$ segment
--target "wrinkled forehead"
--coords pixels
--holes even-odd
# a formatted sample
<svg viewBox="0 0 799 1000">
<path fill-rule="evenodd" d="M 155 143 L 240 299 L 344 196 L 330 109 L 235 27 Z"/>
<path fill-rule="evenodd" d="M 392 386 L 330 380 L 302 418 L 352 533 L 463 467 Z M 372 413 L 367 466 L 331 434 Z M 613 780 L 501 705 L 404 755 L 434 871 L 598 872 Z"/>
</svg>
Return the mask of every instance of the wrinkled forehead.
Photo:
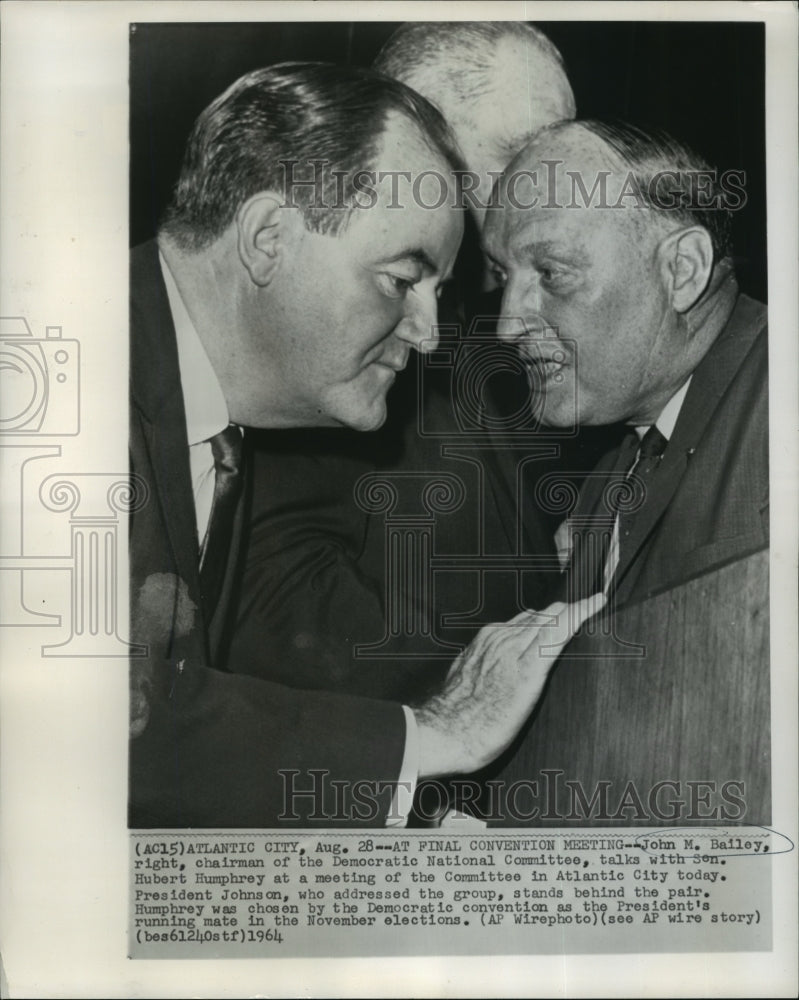
<svg viewBox="0 0 799 1000">
<path fill-rule="evenodd" d="M 597 136 L 575 123 L 539 134 L 513 159 L 495 185 L 492 208 L 488 211 L 484 236 L 485 247 L 489 253 L 509 248 L 520 239 L 528 239 L 530 230 L 568 229 L 589 231 L 595 228 L 627 224 L 638 226 L 641 221 L 641 208 L 635 201 L 622 197 L 628 172 L 615 153 Z"/>
</svg>

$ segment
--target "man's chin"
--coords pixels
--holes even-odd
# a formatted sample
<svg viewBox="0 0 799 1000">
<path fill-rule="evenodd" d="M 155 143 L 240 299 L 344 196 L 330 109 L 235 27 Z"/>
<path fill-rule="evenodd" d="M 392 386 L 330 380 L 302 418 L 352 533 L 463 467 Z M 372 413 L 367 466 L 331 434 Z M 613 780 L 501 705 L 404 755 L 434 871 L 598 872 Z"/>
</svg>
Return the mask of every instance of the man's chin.
<svg viewBox="0 0 799 1000">
<path fill-rule="evenodd" d="M 352 428 L 361 432 L 373 432 L 379 430 L 385 423 L 387 414 L 384 412 L 382 416 L 377 419 L 367 422 L 365 421 Z"/>
<path fill-rule="evenodd" d="M 545 405 L 534 410 L 534 415 L 538 424 L 542 430 L 550 429 L 554 431 L 561 431 L 574 429 L 576 425 L 576 415 L 573 407 L 569 408 Z"/>
<path fill-rule="evenodd" d="M 369 432 L 378 430 L 385 423 L 387 416 L 387 409 L 385 401 L 374 404 L 367 409 L 342 416 L 340 422 L 351 429 L 361 432 Z"/>
</svg>

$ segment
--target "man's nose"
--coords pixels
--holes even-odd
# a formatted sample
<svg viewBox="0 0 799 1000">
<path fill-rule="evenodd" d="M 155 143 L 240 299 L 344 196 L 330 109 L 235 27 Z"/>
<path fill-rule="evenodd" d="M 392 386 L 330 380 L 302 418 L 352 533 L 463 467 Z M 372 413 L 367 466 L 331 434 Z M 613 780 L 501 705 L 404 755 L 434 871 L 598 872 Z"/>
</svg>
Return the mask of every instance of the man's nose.
<svg viewBox="0 0 799 1000">
<path fill-rule="evenodd" d="M 417 287 L 414 293 L 408 297 L 405 315 L 396 329 L 396 336 L 410 344 L 422 354 L 430 353 L 437 348 L 439 339 L 437 323 L 438 313 L 438 303 L 434 287 L 423 289 Z"/>
<path fill-rule="evenodd" d="M 532 285 L 524 287 L 517 281 L 506 286 L 502 299 L 500 316 L 498 320 L 496 332 L 498 339 L 507 343 L 514 343 L 525 337 L 540 335 L 543 329 L 543 324 L 539 312 L 540 302 L 537 288 Z"/>
</svg>

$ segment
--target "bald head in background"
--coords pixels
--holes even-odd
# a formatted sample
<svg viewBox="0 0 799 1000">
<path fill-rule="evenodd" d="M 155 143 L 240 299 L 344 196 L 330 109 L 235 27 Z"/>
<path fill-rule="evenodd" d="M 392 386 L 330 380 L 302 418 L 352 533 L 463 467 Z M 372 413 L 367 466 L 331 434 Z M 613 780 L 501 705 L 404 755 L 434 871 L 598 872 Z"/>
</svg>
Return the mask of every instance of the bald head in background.
<svg viewBox="0 0 799 1000">
<path fill-rule="evenodd" d="M 374 62 L 374 68 L 412 87 L 439 108 L 454 132 L 468 168 L 479 175 L 474 213 L 481 227 L 494 182 L 513 157 L 542 126 L 575 116 L 575 101 L 559 51 L 543 33 L 526 22 L 412 22 L 404 24 L 388 40 Z"/>
</svg>

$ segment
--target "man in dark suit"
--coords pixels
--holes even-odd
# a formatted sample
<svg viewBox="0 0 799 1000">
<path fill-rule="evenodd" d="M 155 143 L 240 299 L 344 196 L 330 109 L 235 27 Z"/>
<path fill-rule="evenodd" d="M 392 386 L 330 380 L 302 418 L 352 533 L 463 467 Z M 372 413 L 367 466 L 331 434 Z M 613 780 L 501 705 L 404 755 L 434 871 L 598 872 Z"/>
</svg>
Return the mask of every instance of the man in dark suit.
<svg viewBox="0 0 799 1000">
<path fill-rule="evenodd" d="M 720 173 L 671 137 L 621 125 L 579 120 L 544 129 L 512 162 L 496 193 L 501 207 L 489 215 L 484 246 L 505 292 L 497 334 L 538 372 L 535 403 L 546 425 L 624 423 L 629 434 L 609 451 L 577 491 L 567 474 L 551 477 L 543 491 L 567 518 L 556 532 L 564 566 L 562 593 L 571 597 L 600 588 L 607 597 L 608 617 L 567 648 L 527 729 L 504 759 L 490 768 L 488 788 L 513 789 L 519 780 L 539 797 L 521 806 L 508 794 L 487 804 L 481 813 L 500 825 L 669 825 L 734 819 L 769 823 L 769 749 L 768 574 L 762 559 L 768 544 L 768 409 L 766 308 L 739 292 L 730 251 L 731 212 L 746 203 L 738 172 Z M 727 813 L 717 796 L 730 786 L 746 795 L 739 812 Z M 674 792 L 671 812 L 657 796 L 664 787 Z M 699 807 L 691 797 L 693 788 L 711 790 Z"/>
<path fill-rule="evenodd" d="M 498 336 L 518 349 L 540 373 L 539 403 L 545 424 L 601 425 L 621 421 L 630 427 L 629 439 L 608 454 L 585 484 L 571 518 L 558 533 L 564 558 L 571 568 L 572 593 L 597 585 L 621 604 L 646 597 L 768 546 L 768 426 L 766 309 L 738 292 L 729 251 L 730 210 L 743 202 L 738 180 L 720 175 L 681 143 L 627 126 L 575 121 L 549 127 L 524 149 L 509 167 L 498 194 L 503 207 L 489 215 L 485 247 L 505 290 Z M 541 356 L 535 345 L 546 329 L 562 341 L 559 357 Z"/>
<path fill-rule="evenodd" d="M 540 30 L 525 22 L 414 22 L 403 25 L 389 38 L 375 61 L 375 68 L 415 89 L 438 107 L 453 130 L 470 172 L 464 183 L 465 234 L 453 274 L 439 301 L 440 351 L 413 358 L 392 389 L 388 421 L 375 435 L 270 431 L 255 437 L 253 499 L 239 609 L 230 655 L 268 677 L 299 687 L 343 691 L 401 700 L 417 699 L 440 684 L 448 666 L 447 647 L 467 644 L 482 623 L 507 619 L 522 607 L 544 607 L 558 569 L 552 538 L 558 522 L 530 501 L 520 518 L 519 499 L 532 497 L 537 479 L 555 467 L 590 468 L 599 456 L 589 431 L 577 443 L 568 432 L 545 433 L 529 411 L 525 367 L 493 335 L 500 298 L 488 286 L 479 237 L 493 183 L 512 157 L 541 125 L 574 115 L 574 99 L 559 52 Z M 393 558 L 390 521 L 404 515 L 433 523 L 433 558 L 452 560 L 452 568 L 429 570 L 416 552 Z M 453 510 L 428 511 L 423 502 L 424 488 L 455 481 L 463 491 L 463 502 Z M 362 484 L 379 482 L 397 498 L 390 511 L 368 510 Z M 542 565 L 522 571 L 518 557 L 541 557 Z M 256 656 L 264 646 L 272 651 L 270 658 Z M 556 568 L 545 571 L 548 555 Z"/>
<path fill-rule="evenodd" d="M 367 431 L 383 423 L 386 392 L 414 349 L 424 349 L 435 321 L 437 289 L 451 269 L 463 231 L 452 172 L 458 163 L 446 125 L 434 108 L 407 88 L 366 71 L 315 64 L 287 64 L 247 74 L 202 113 L 189 140 L 181 176 L 157 243 L 134 252 L 132 273 L 131 466 L 150 498 L 130 523 L 133 634 L 148 654 L 132 661 L 130 819 L 132 826 L 268 826 L 303 823 L 383 825 L 408 812 L 398 801 L 419 777 L 475 770 L 506 747 L 540 694 L 553 655 L 594 606 L 586 601 L 571 614 L 559 604 L 544 618 L 524 613 L 511 626 L 486 628 L 450 668 L 441 694 L 409 706 L 295 690 L 253 676 L 248 662 L 222 661 L 242 518 L 242 427 L 344 426 Z M 394 210 L 395 181 L 408 173 L 414 182 L 401 211 Z"/>
</svg>

